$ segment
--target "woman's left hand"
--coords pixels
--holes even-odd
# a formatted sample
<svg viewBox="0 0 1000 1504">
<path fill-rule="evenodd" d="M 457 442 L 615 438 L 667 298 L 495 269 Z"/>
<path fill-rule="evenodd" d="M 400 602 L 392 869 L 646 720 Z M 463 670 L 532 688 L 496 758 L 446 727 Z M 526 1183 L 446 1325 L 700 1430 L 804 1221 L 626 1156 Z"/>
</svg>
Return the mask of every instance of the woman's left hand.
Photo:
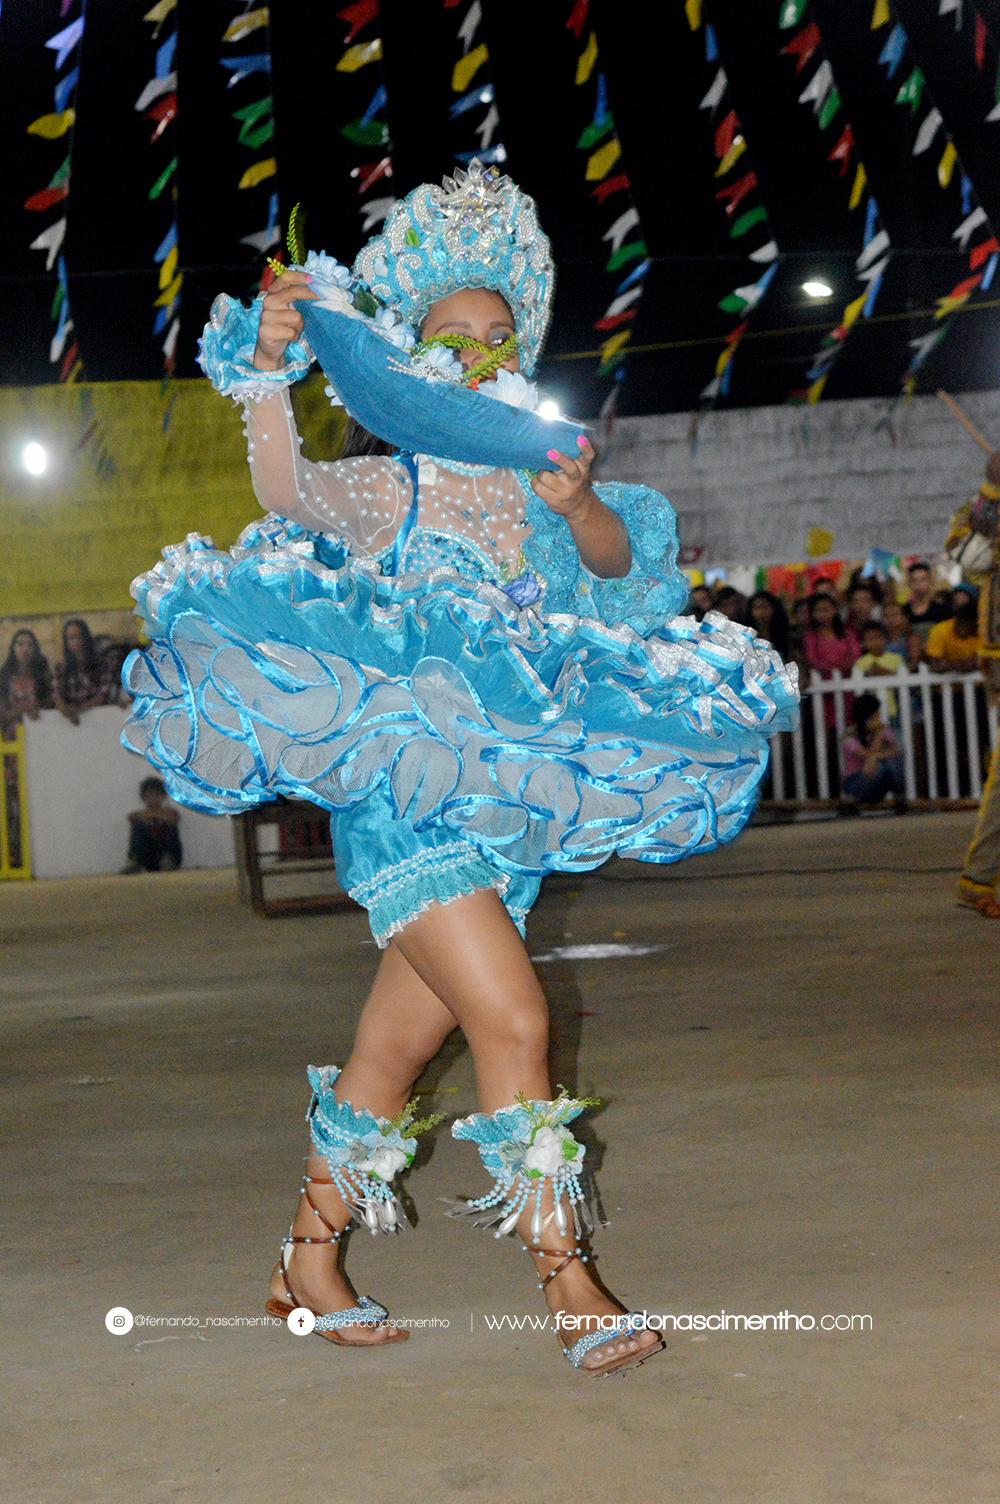
<svg viewBox="0 0 1000 1504">
<path fill-rule="evenodd" d="M 595 451 L 588 441 L 584 440 L 577 459 L 553 449 L 548 452 L 548 457 L 559 469 L 538 471 L 532 481 L 532 488 L 554 513 L 568 518 L 585 508 L 596 497 L 589 483 L 589 474 Z"/>
</svg>

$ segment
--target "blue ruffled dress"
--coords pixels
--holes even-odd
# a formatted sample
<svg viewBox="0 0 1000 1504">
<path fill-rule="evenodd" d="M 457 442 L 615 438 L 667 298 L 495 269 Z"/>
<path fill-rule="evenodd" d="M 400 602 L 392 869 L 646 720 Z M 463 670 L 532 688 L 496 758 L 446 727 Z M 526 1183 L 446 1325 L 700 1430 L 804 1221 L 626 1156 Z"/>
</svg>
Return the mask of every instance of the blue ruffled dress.
<svg viewBox="0 0 1000 1504">
<path fill-rule="evenodd" d="M 769 737 L 795 723 L 796 673 L 756 634 L 712 612 L 701 622 L 681 615 L 689 585 L 678 567 L 674 512 L 664 497 L 646 486 L 611 483 L 594 488 L 627 526 L 634 558 L 627 577 L 599 579 L 583 566 L 568 526 L 532 491 L 527 474 L 404 456 L 320 465 L 303 460 L 285 394 L 246 406 L 251 468 L 263 504 L 273 492 L 254 465 L 296 466 L 289 504 L 249 526 L 228 552 L 193 534 L 132 586 L 153 644 L 129 657 L 122 675 L 135 700 L 122 741 L 149 760 L 179 803 L 201 811 L 233 814 L 283 795 L 307 799 L 330 811 L 338 879 L 367 912 L 380 947 L 427 906 L 485 887 L 495 887 L 520 931 L 546 873 L 594 869 L 613 854 L 666 864 L 731 841 L 750 819 L 767 762 Z M 522 528 L 521 575 L 499 558 L 496 539 Z M 341 512 L 321 504 L 312 490 L 320 473 L 344 500 Z"/>
</svg>

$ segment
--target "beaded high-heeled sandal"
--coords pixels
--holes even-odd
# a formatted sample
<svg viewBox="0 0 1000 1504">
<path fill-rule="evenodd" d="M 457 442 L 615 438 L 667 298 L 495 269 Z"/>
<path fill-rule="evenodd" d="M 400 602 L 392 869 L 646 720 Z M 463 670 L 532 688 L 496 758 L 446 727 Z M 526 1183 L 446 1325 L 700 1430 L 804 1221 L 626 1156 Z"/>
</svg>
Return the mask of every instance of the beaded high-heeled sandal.
<svg viewBox="0 0 1000 1504">
<path fill-rule="evenodd" d="M 514 1103 L 491 1114 L 475 1113 L 452 1124 L 452 1136 L 476 1142 L 485 1168 L 495 1177 L 489 1193 L 471 1200 L 449 1202 L 448 1216 L 470 1218 L 475 1226 L 494 1226 L 494 1238 L 512 1233 L 532 1200 L 531 1245 L 525 1249 L 562 1259 L 558 1266 L 546 1274 L 537 1287 L 542 1288 L 576 1258 L 590 1263 L 594 1256 L 582 1246 L 584 1238 L 593 1232 L 593 1223 L 579 1177 L 585 1149 L 564 1127 L 586 1107 L 601 1105 L 597 1098 L 571 1098 L 562 1086 L 552 1100 L 529 1100 L 521 1093 Z M 628 1334 L 644 1328 L 642 1317 L 624 1311 L 610 1326 L 589 1332 L 568 1348 L 559 1337 L 560 1347 L 573 1367 L 600 1376 L 636 1367 L 665 1346 L 662 1339 L 644 1348 L 630 1347 Z M 597 1366 L 583 1365 L 583 1358 L 592 1348 L 620 1341 L 625 1349 L 609 1355 L 608 1361 Z M 573 1239 L 573 1248 L 548 1249 L 541 1246 L 544 1230 L 553 1220 L 560 1239 Z M 545 1215 L 542 1203 L 546 1183 L 551 1186 L 553 1210 Z M 569 1202 L 569 1217 L 563 1203 L 564 1195 Z"/>
<path fill-rule="evenodd" d="M 383 1118 L 337 1098 L 333 1088 L 341 1070 L 335 1065 L 319 1068 L 311 1065 L 306 1069 L 313 1094 L 306 1115 L 314 1153 L 327 1162 L 331 1178 L 303 1176 L 301 1193 L 329 1233 L 328 1237 L 297 1236 L 293 1233 L 294 1221 L 282 1243 L 280 1258 L 271 1276 L 280 1269 L 286 1300 L 272 1296 L 264 1306 L 268 1314 L 285 1318 L 301 1304 L 292 1289 L 288 1273 L 289 1251 L 301 1244 L 334 1245 L 344 1236 L 324 1215 L 308 1191 L 311 1184 L 335 1185 L 354 1222 L 366 1227 L 373 1235 L 397 1233 L 410 1225 L 391 1183 L 397 1173 L 412 1163 L 417 1145 L 417 1135 L 443 1120 L 440 1113 L 417 1120 L 414 1113 L 418 1097 L 411 1099 L 394 1119 Z M 394 1327 L 392 1335 L 377 1343 L 361 1343 L 341 1335 L 344 1327 L 352 1325 L 376 1326 L 387 1325 L 388 1310 L 367 1296 L 361 1296 L 358 1305 L 316 1315 L 314 1332 L 340 1345 L 380 1346 L 407 1338 L 410 1332 Z"/>
<path fill-rule="evenodd" d="M 315 1333 L 338 1345 L 357 1346 L 377 1346 L 408 1339 L 410 1332 L 393 1326 L 391 1335 L 379 1342 L 368 1343 L 346 1337 L 341 1329 L 347 1325 L 390 1326 L 387 1309 L 367 1296 L 361 1296 L 357 1305 L 326 1313 L 316 1313 Z M 282 1241 L 280 1257 L 272 1274 L 280 1270 L 287 1300 L 271 1297 L 265 1305 L 265 1312 L 286 1321 L 293 1310 L 303 1308 L 304 1304 L 292 1289 L 288 1270 L 289 1248 L 299 1244 L 335 1245 L 340 1243 L 343 1233 L 333 1226 L 314 1202 L 308 1188 L 310 1184 L 334 1185 L 334 1179 L 304 1175 L 300 1195 L 304 1196 L 313 1212 L 331 1235 L 326 1237 L 296 1236 L 290 1232 Z"/>
<path fill-rule="evenodd" d="M 638 1346 L 634 1333 L 647 1329 L 642 1318 L 634 1313 L 625 1311 L 611 1324 L 587 1333 L 570 1346 L 565 1344 L 557 1331 L 557 1338 L 561 1349 L 571 1365 L 595 1376 L 608 1375 L 639 1367 L 642 1363 L 665 1347 L 663 1339 L 643 1347 Z M 595 1256 L 579 1245 L 571 1249 L 524 1245 L 523 1251 L 561 1259 L 558 1265 L 544 1274 L 537 1287 L 541 1290 L 574 1260 L 579 1259 L 584 1263 L 592 1262 Z M 606 1362 L 596 1365 L 585 1365 L 583 1360 L 587 1353 L 597 1346 L 616 1345 L 619 1351 L 611 1355 Z"/>
</svg>

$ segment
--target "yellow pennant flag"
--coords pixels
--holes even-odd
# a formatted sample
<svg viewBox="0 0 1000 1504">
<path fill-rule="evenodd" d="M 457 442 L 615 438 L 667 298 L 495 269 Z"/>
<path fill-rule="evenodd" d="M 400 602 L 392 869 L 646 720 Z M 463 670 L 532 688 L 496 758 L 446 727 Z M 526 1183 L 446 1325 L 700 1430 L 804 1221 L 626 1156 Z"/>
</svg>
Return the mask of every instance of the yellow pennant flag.
<svg viewBox="0 0 1000 1504">
<path fill-rule="evenodd" d="M 868 296 L 867 291 L 846 306 L 842 315 L 841 324 L 849 330 L 857 320 L 863 309 Z"/>
<path fill-rule="evenodd" d="M 957 153 L 954 143 L 949 139 L 938 165 L 937 173 L 939 182 L 942 188 L 947 188 L 950 183 L 957 158 Z"/>
<path fill-rule="evenodd" d="M 867 183 L 867 176 L 863 164 L 859 163 L 856 172 L 850 195 L 848 208 L 852 210 L 858 206 Z"/>
<path fill-rule="evenodd" d="M 716 177 L 725 176 L 746 149 L 746 139 L 741 135 L 737 135 L 734 140 L 732 145 L 720 162 L 715 173 Z"/>
<path fill-rule="evenodd" d="M 617 136 L 613 136 L 610 140 L 591 155 L 588 161 L 585 176 L 588 181 L 600 181 L 606 176 L 621 154 L 621 147 Z"/>
<path fill-rule="evenodd" d="M 615 356 L 631 339 L 631 330 L 623 330 L 614 335 L 601 345 L 601 361 L 604 365 Z"/>
<path fill-rule="evenodd" d="M 578 60 L 575 77 L 575 85 L 583 85 L 589 78 L 597 59 L 598 51 L 595 33 L 591 30 L 583 52 Z"/>
<path fill-rule="evenodd" d="M 336 70 L 351 73 L 374 61 L 382 60 L 382 44 L 380 38 L 376 38 L 366 43 L 350 46 L 336 65 Z"/>
<path fill-rule="evenodd" d="M 969 301 L 971 291 L 955 296 L 948 295 L 936 300 L 937 309 L 934 316 L 937 321 L 946 317 Z"/>
<path fill-rule="evenodd" d="M 166 307 L 171 305 L 179 294 L 183 280 L 183 272 L 176 275 L 168 286 L 154 302 L 153 307 Z"/>
<path fill-rule="evenodd" d="M 67 132 L 75 121 L 75 111 L 72 107 L 61 112 L 46 114 L 32 121 L 26 129 L 28 133 L 34 134 L 50 140 L 59 138 Z"/>
<path fill-rule="evenodd" d="M 166 256 L 161 266 L 159 276 L 159 286 L 161 290 L 167 287 L 175 275 L 178 257 L 178 247 L 175 245 Z"/>
<path fill-rule="evenodd" d="M 735 345 L 728 345 L 723 349 L 718 358 L 715 369 L 715 374 L 721 377 L 732 358 L 735 349 Z"/>
<path fill-rule="evenodd" d="M 241 177 L 238 185 L 240 189 L 253 187 L 276 174 L 277 167 L 276 158 L 272 157 L 257 162 L 248 167 Z"/>
<path fill-rule="evenodd" d="M 488 59 L 488 49 L 485 44 L 481 44 L 469 52 L 455 64 L 452 76 L 452 90 L 457 93 L 464 93 L 467 89 L 478 71 Z"/>
<path fill-rule="evenodd" d="M 875 4 L 870 29 L 875 30 L 888 23 L 891 19 L 891 15 L 888 0 L 875 0 Z"/>
<path fill-rule="evenodd" d="M 690 27 L 692 31 L 696 31 L 700 28 L 702 21 L 702 0 L 686 0 L 685 7 L 685 13 Z"/>
<path fill-rule="evenodd" d="M 157 0 L 156 4 L 144 15 L 143 19 L 150 22 L 161 24 L 176 7 L 177 0 Z"/>
<path fill-rule="evenodd" d="M 247 12 L 233 20 L 222 36 L 224 41 L 238 41 L 255 30 L 269 23 L 269 9 L 265 6 Z"/>
<path fill-rule="evenodd" d="M 806 540 L 806 552 L 809 557 L 817 558 L 827 554 L 831 551 L 834 541 L 834 534 L 829 529 L 814 525 L 809 531 Z M 825 377 L 813 385 L 822 387 L 822 383 Z"/>
<path fill-rule="evenodd" d="M 807 392 L 807 402 L 812 405 L 817 404 L 821 399 L 828 377 L 825 373 L 812 383 Z M 832 535 L 820 529 L 813 529 L 808 537 L 813 539 L 814 535 L 824 540 L 829 539 L 829 542 L 825 542 L 819 547 L 813 550 L 807 540 L 807 552 L 813 553 L 817 556 L 827 552 L 832 544 Z"/>
</svg>

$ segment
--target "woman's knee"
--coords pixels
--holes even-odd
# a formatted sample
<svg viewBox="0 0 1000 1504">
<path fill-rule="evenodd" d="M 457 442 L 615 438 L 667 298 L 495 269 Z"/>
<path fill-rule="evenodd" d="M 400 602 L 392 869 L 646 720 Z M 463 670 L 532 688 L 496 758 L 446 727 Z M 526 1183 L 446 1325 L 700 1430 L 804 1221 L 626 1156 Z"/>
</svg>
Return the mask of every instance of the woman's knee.
<svg viewBox="0 0 1000 1504">
<path fill-rule="evenodd" d="M 543 1001 L 506 1005 L 503 1010 L 493 1014 L 486 1020 L 478 1020 L 475 1027 L 467 1030 L 470 1046 L 484 1045 L 520 1055 L 529 1060 L 546 1056 L 549 1043 L 549 1020 L 547 1008 Z"/>
</svg>

